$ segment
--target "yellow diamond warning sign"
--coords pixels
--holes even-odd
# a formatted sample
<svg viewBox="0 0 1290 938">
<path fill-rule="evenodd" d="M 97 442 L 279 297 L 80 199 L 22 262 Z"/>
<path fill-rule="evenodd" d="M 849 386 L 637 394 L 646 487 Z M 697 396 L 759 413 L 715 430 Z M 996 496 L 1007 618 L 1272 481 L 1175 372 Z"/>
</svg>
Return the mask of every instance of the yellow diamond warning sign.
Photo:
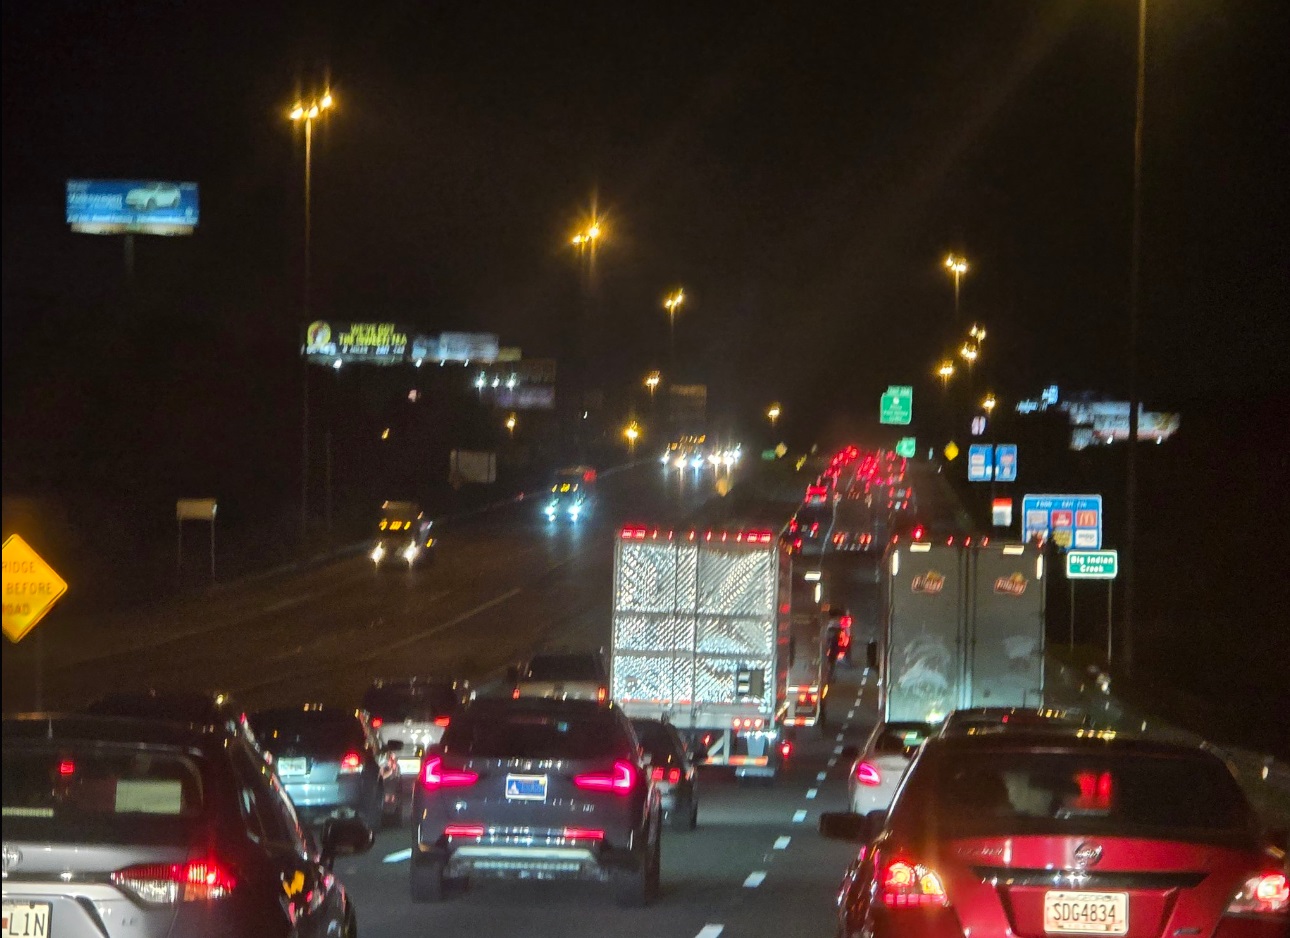
<svg viewBox="0 0 1290 938">
<path fill-rule="evenodd" d="M 20 536 L 14 534 L 4 541 L 2 552 L 3 612 L 3 632 L 11 641 L 17 643 L 40 621 L 67 589 L 67 584 Z"/>
</svg>

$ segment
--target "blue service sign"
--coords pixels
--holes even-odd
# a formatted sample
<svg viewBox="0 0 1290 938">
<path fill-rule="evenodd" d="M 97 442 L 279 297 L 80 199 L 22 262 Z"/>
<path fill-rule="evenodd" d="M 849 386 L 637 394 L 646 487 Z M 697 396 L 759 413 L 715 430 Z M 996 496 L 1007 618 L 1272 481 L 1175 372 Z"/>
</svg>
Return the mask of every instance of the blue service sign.
<svg viewBox="0 0 1290 938">
<path fill-rule="evenodd" d="M 999 482 L 1015 482 L 1017 477 L 1018 448 L 1016 444 L 997 444 L 994 450 L 994 470 L 995 480 Z"/>
<path fill-rule="evenodd" d="M 77 232 L 93 234 L 118 234 L 137 233 L 167 235 L 190 234 L 199 222 L 198 184 L 194 182 L 135 181 L 127 180 L 68 180 L 66 184 L 66 222 Z"/>
<path fill-rule="evenodd" d="M 993 447 L 988 444 L 973 444 L 969 446 L 968 459 L 968 481 L 990 481 L 993 469 Z"/>
<path fill-rule="evenodd" d="M 1093 550 L 1100 550 L 1102 546 L 1102 495 L 1024 495 L 1022 502 L 1022 535 L 1027 541 L 1036 536 L 1051 540 L 1060 547 Z"/>
</svg>

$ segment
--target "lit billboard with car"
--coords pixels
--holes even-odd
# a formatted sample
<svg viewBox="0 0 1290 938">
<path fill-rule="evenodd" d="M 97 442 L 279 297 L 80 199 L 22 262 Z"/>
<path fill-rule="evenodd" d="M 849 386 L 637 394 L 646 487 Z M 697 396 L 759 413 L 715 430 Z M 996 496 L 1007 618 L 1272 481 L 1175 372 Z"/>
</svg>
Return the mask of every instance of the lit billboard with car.
<svg viewBox="0 0 1290 938">
<path fill-rule="evenodd" d="M 124 180 L 68 180 L 66 184 L 66 221 L 74 232 L 105 235 L 128 234 L 181 235 L 191 234 L 199 219 L 198 183 L 192 182 L 179 182 Z"/>
</svg>

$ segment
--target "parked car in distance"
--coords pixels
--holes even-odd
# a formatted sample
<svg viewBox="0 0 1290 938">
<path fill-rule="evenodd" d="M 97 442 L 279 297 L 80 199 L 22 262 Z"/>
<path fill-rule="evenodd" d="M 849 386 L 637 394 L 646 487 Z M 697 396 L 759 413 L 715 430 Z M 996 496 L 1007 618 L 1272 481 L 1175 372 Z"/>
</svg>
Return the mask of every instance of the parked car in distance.
<svg viewBox="0 0 1290 938">
<path fill-rule="evenodd" d="M 879 722 L 855 757 L 848 776 L 849 801 L 853 812 L 863 814 L 888 808 L 904 773 L 918 748 L 934 728 L 931 724 L 916 722 Z"/>
<path fill-rule="evenodd" d="M 272 753 L 277 773 L 301 816 L 315 823 L 329 818 L 358 816 L 374 830 L 384 822 L 394 822 L 405 816 L 404 801 L 397 758 L 403 744 L 396 740 L 384 743 L 370 726 L 365 712 L 310 703 L 302 706 L 258 711 L 249 718 L 261 747 Z"/>
<path fill-rule="evenodd" d="M 847 936 L 1046 935 L 1203 935 L 1215 938 L 1274 938 L 1290 930 L 1290 890 L 1283 852 L 1264 831 L 1226 763 L 1203 748 L 1082 729 L 1050 729 L 932 737 L 920 748 L 890 809 L 865 815 L 824 814 L 819 827 L 826 836 L 851 837 L 866 845 L 846 871 L 837 902 L 839 933 Z"/>
<path fill-rule="evenodd" d="M 632 726 L 642 747 L 651 759 L 650 774 L 660 794 L 663 813 L 673 830 L 685 832 L 696 829 L 699 805 L 697 773 L 691 755 L 677 730 L 670 724 L 655 719 L 633 719 Z"/>
<path fill-rule="evenodd" d="M 429 748 L 438 744 L 446 727 L 472 693 L 467 682 L 418 677 L 399 679 L 378 679 L 364 692 L 361 708 L 369 714 L 370 724 L 386 741 L 399 740 L 404 745 L 396 755 L 404 787 L 410 790 L 416 779 L 422 757 Z"/>
<path fill-rule="evenodd" d="M 536 654 L 516 672 L 513 697 L 550 697 L 560 699 L 582 699 L 600 702 L 607 700 L 609 680 L 603 656 L 597 652 L 551 652 Z"/>
<path fill-rule="evenodd" d="M 4 935 L 99 936 L 109 938 L 163 935 L 217 935 L 223 938 L 283 938 L 304 934 L 350 936 L 356 933 L 356 913 L 350 897 L 331 871 L 334 857 L 369 850 L 373 833 L 357 818 L 325 825 L 317 842 L 298 822 L 294 808 L 273 771 L 240 734 L 220 725 L 182 724 L 166 720 L 37 713 L 3 721 Z"/>
<path fill-rule="evenodd" d="M 658 894 L 662 810 L 659 795 L 629 721 L 615 705 L 583 700 L 503 697 L 474 700 L 449 726 L 438 749 L 425 758 L 418 783 L 410 880 L 411 897 L 418 902 L 442 900 L 455 884 L 469 877 L 590 880 L 611 883 L 620 905 L 644 905 Z"/>
<path fill-rule="evenodd" d="M 210 726 L 221 726 L 240 736 L 254 748 L 260 749 L 251 727 L 246 712 L 239 707 L 230 695 L 226 693 L 149 688 L 145 690 L 116 692 L 99 698 L 82 709 L 87 714 L 155 719 Z"/>
</svg>

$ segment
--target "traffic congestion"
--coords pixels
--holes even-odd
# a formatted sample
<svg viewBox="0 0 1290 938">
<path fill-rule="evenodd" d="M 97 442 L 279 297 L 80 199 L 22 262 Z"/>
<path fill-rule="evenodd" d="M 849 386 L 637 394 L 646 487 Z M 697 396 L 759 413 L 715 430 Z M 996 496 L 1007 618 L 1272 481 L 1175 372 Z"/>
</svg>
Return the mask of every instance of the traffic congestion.
<svg viewBox="0 0 1290 938">
<path fill-rule="evenodd" d="M 47 0 L 3 5 L 3 330 L 0 938 L 828 938 L 1290 938 L 1290 667 L 1281 494 L 1290 489 L 1285 139 L 1284 29 L 1267 4 L 1089 0 L 692 4 L 156 3 Z"/>
</svg>

